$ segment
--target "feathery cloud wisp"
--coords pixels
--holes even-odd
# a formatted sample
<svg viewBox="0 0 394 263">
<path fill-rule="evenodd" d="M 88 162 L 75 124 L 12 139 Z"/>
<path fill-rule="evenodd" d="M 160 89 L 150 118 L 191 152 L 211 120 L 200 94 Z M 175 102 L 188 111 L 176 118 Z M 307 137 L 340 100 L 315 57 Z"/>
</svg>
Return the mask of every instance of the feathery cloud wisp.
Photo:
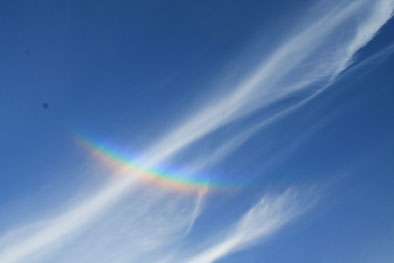
<svg viewBox="0 0 394 263">
<path fill-rule="evenodd" d="M 261 239 L 269 236 L 299 215 L 316 202 L 316 199 L 310 199 L 306 202 L 306 196 L 302 197 L 295 189 L 290 188 L 282 194 L 277 196 L 268 194 L 262 197 L 260 201 L 252 208 L 233 226 L 227 230 L 227 236 L 201 252 L 185 261 L 192 263 L 210 263 L 229 254 L 252 245 Z"/>
</svg>

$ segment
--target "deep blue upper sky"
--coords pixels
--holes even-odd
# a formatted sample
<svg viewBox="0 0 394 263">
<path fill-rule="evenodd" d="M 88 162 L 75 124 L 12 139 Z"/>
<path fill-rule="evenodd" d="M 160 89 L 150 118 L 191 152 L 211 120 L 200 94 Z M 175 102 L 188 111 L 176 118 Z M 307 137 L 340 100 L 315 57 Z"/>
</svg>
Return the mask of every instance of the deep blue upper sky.
<svg viewBox="0 0 394 263">
<path fill-rule="evenodd" d="M 40 247 L 15 262 L 29 262 L 31 254 L 33 262 L 97 262 L 95 257 L 113 262 L 157 262 L 157 257 L 179 263 L 207 251 L 231 232 L 231 228 L 263 197 L 274 193 L 278 195 L 295 186 L 301 194 L 311 187 L 316 189 L 314 205 L 295 220 L 291 219 L 268 235 L 232 249 L 214 262 L 304 262 L 388 263 L 394 261 L 394 176 L 394 73 L 394 20 L 388 19 L 374 32 L 364 32 L 364 23 L 375 23 L 383 11 L 376 7 L 376 18 L 373 9 L 382 2 L 386 9 L 394 7 L 392 0 L 364 1 L 330 29 L 325 31 L 340 12 L 356 1 L 161 1 L 26 1 L 15 0 L 0 2 L 0 261 L 7 249 L 18 246 L 62 215 L 95 194 L 112 183 L 114 171 L 92 156 L 75 138 L 80 132 L 95 140 L 110 143 L 136 157 L 155 147 L 168 134 L 177 134 L 197 112 L 209 111 L 234 92 L 242 83 L 287 45 L 283 58 L 273 59 L 273 66 L 246 99 L 225 109 L 218 117 L 229 114 L 229 118 L 176 150 L 174 155 L 161 159 L 159 164 L 185 173 L 202 159 L 206 164 L 195 173 L 243 183 L 241 188 L 228 192 L 214 192 L 203 196 L 203 205 L 197 205 L 200 197 L 165 192 L 159 202 L 152 197 L 155 190 L 133 190 L 109 204 L 107 209 L 84 225 L 55 238 L 56 249 L 48 249 L 48 255 L 42 257 Z M 233 139 L 286 109 L 292 109 L 233 145 Z M 209 120 L 182 134 L 185 138 L 196 130 L 203 130 L 218 119 L 213 112 Z M 136 219 L 150 226 L 154 230 L 141 233 L 133 228 Z M 348 50 L 352 60 L 335 76 L 335 71 Z M 137 232 L 148 239 L 139 251 Z M 366 40 L 357 39 L 357 29 L 372 37 Z M 299 90 L 290 92 L 286 88 L 294 84 L 304 85 Z M 363 44 L 351 51 L 352 38 Z M 173 228 L 177 230 L 159 234 L 155 230 Z M 192 218 L 189 230 L 183 221 Z M 311 41 L 292 41 L 299 36 Z M 166 243 L 153 246 L 151 240 Z M 182 141 L 182 136 L 166 146 Z M 270 221 L 264 217 L 257 225 Z M 303 32 L 318 25 L 318 30 Z M 219 158 L 219 149 L 227 153 Z M 181 236 L 175 226 L 182 226 Z M 63 235 L 71 240 L 63 243 Z M 140 198 L 136 205 L 130 200 Z M 326 16 L 324 23 L 317 23 Z M 290 209 L 292 201 L 284 209 Z"/>
</svg>

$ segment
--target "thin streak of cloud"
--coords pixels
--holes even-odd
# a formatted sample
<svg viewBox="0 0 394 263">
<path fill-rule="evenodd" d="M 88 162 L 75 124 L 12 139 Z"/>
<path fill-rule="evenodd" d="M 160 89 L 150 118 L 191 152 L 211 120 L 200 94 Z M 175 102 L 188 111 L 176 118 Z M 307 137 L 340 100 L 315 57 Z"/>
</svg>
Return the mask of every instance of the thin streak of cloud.
<svg viewBox="0 0 394 263">
<path fill-rule="evenodd" d="M 368 67 L 368 71 L 372 69 L 376 66 L 383 62 L 388 58 L 393 55 L 394 51 L 394 44 L 392 44 L 387 47 L 366 58 L 363 60 L 353 64 L 347 68 L 345 74 L 341 74 L 341 76 L 337 77 L 337 80 L 345 77 L 352 73 L 353 73 L 361 69 Z"/>
<path fill-rule="evenodd" d="M 199 189 L 198 195 L 196 199 L 195 206 L 193 211 L 191 217 L 190 223 L 188 228 L 184 235 L 186 236 L 192 229 L 194 224 L 196 220 L 200 214 L 202 210 L 203 206 L 204 198 L 207 192 L 207 188 L 206 187 Z"/>
<path fill-rule="evenodd" d="M 204 156 L 199 157 L 195 160 L 188 162 L 186 167 L 185 172 L 192 174 L 207 168 L 213 166 L 222 161 L 226 159 L 229 155 L 235 151 L 259 130 L 255 128 L 256 125 L 251 128 L 246 129 L 242 131 L 227 139 L 224 143 L 220 144 L 214 149 L 208 153 L 203 155 Z"/>
<path fill-rule="evenodd" d="M 304 195 L 292 188 L 290 188 L 280 195 L 274 195 L 268 194 L 262 197 L 260 201 L 252 208 L 233 226 L 226 230 L 227 235 L 210 246 L 201 252 L 184 261 L 191 263 L 210 263 L 224 257 L 229 254 L 256 244 L 258 241 L 271 235 L 303 213 L 314 204 L 317 200 L 316 196 Z"/>
</svg>

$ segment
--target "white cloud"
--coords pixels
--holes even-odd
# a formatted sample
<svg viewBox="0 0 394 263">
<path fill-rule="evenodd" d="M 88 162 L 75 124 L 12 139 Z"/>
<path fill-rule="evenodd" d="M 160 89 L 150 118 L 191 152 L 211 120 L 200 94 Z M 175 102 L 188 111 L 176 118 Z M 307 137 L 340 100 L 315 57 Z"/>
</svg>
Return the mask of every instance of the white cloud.
<svg viewBox="0 0 394 263">
<path fill-rule="evenodd" d="M 370 9 L 369 18 L 363 21 L 357 29 L 354 37 L 344 49 L 344 53 L 342 58 L 339 62 L 336 70 L 334 76 L 338 75 L 340 73 L 349 66 L 355 53 L 361 48 L 365 46 L 375 35 L 382 26 L 392 17 L 394 8 L 394 1 L 390 0 L 384 0 L 382 1 L 370 1 Z"/>
<path fill-rule="evenodd" d="M 98 195 L 96 195 L 92 198 L 87 200 L 81 204 L 76 206 L 55 218 L 51 220 L 45 220 L 46 222 L 45 226 L 40 229 L 21 237 L 14 243 L 8 244 L 4 247 L 0 247 L 0 262 L 16 262 L 25 258 L 34 252 L 44 249 L 46 253 L 52 246 L 56 246 L 55 242 L 65 237 L 74 231 L 76 231 L 104 211 L 112 202 L 118 198 L 121 193 L 130 188 L 131 179 L 127 180 L 115 182 L 108 187 Z"/>
<path fill-rule="evenodd" d="M 332 79 L 345 69 L 344 65 L 348 65 L 355 52 L 366 44 L 376 33 L 379 29 L 391 16 L 392 9 L 385 10 L 378 8 L 382 5 L 391 6 L 392 1 L 350 1 L 345 5 L 340 2 L 330 10 L 325 10 L 315 15 L 304 29 L 294 33 L 291 38 L 283 40 L 284 44 L 258 66 L 251 74 L 247 76 L 237 85 L 231 88 L 228 93 L 219 97 L 211 104 L 206 105 L 192 116 L 188 117 L 181 125 L 175 127 L 161 140 L 150 148 L 145 155 L 148 164 L 163 160 L 220 127 L 259 108 L 268 106 L 318 81 Z M 364 16 L 362 22 L 358 19 L 360 15 Z M 303 72 L 299 72 L 299 68 L 303 68 Z M 370 14 L 369 9 L 374 10 Z M 350 31 L 348 27 L 353 27 Z"/>
<path fill-rule="evenodd" d="M 282 227 L 304 212 L 317 201 L 316 196 L 308 195 L 302 196 L 299 191 L 291 188 L 280 195 L 276 195 L 268 194 L 262 197 L 260 201 L 252 208 L 233 226 L 226 230 L 227 234 L 224 238 L 217 241 L 212 245 L 201 252 L 190 258 L 179 262 L 200 263 L 210 263 L 229 254 L 252 245 L 259 241 L 260 239 L 265 238 L 277 231 Z"/>
</svg>

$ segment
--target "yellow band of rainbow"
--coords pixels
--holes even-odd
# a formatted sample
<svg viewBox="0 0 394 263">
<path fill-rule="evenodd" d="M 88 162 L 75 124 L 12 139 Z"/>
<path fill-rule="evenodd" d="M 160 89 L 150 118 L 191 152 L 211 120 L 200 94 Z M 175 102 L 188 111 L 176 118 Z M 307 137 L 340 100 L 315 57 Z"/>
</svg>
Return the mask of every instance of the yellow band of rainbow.
<svg viewBox="0 0 394 263">
<path fill-rule="evenodd" d="M 229 189 L 240 186 L 234 182 L 233 182 L 204 177 L 200 175 L 186 175 L 163 169 L 153 168 L 148 168 L 139 162 L 130 157 L 129 155 L 115 149 L 116 148 L 108 144 L 98 143 L 84 136 L 77 135 L 77 140 L 96 156 L 103 161 L 124 170 L 137 173 L 133 173 L 139 175 L 142 181 L 173 189 L 180 191 L 184 191 L 188 192 L 193 191 L 199 191 L 202 189 L 208 190 L 219 189 Z"/>
</svg>

